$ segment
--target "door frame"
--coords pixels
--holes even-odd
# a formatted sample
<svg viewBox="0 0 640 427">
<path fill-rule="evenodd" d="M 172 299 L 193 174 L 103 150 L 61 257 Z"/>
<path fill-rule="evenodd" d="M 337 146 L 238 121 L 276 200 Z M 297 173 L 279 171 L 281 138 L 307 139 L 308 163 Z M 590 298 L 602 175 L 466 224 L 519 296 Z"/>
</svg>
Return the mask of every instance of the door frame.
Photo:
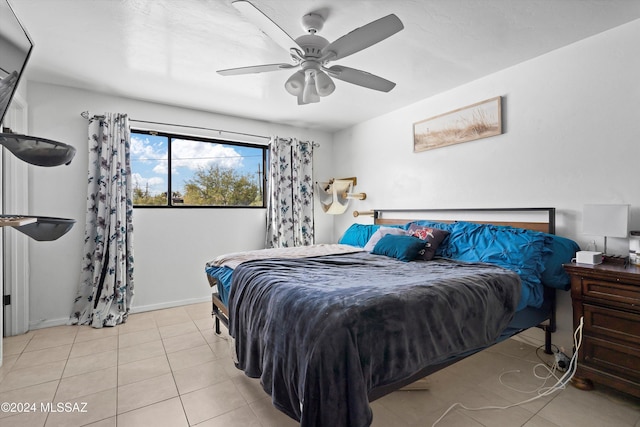
<svg viewBox="0 0 640 427">
<path fill-rule="evenodd" d="M 11 336 L 26 333 L 29 329 L 29 242 L 27 236 L 8 227 L 2 231 L 3 295 L 10 295 L 11 304 L 4 307 L 4 317 L 3 336 Z M 2 212 L 6 214 L 27 214 L 29 210 L 28 196 L 29 186 L 29 168 L 27 164 L 3 149 L 2 164 Z M 28 134 L 28 118 L 27 103 L 19 94 L 15 94 L 4 120 L 4 126 L 9 128 L 16 133 Z"/>
</svg>

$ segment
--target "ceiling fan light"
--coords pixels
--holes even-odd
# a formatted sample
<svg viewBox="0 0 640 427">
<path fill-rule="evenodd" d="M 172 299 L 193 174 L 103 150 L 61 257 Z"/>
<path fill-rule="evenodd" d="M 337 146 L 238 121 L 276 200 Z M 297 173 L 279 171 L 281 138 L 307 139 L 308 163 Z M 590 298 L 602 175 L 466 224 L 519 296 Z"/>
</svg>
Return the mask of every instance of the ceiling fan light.
<svg viewBox="0 0 640 427">
<path fill-rule="evenodd" d="M 316 86 L 315 74 L 316 74 L 314 70 L 306 70 L 305 75 L 305 80 L 304 89 L 302 95 L 302 99 L 304 103 L 316 103 L 320 101 L 320 98 Z"/>
<path fill-rule="evenodd" d="M 334 92 L 335 88 L 335 85 L 331 78 L 325 73 L 319 70 L 316 75 L 316 86 L 318 94 L 322 97 L 327 96 Z"/>
<path fill-rule="evenodd" d="M 296 96 L 300 95 L 303 91 L 305 84 L 305 76 L 304 71 L 300 70 L 292 75 L 285 83 L 285 89 L 292 95 Z"/>
</svg>

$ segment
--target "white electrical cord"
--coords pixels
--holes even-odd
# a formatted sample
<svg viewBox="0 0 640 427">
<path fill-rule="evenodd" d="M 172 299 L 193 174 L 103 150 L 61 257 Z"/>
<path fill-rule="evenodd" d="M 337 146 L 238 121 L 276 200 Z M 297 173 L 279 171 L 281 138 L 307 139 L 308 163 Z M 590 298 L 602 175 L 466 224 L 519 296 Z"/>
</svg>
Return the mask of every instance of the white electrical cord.
<svg viewBox="0 0 640 427">
<path fill-rule="evenodd" d="M 502 377 L 508 374 L 513 373 L 520 373 L 520 370 L 514 370 L 503 372 L 499 377 L 499 383 L 508 388 L 517 392 L 525 394 L 540 393 L 546 391 L 549 387 L 545 387 L 545 386 L 550 378 L 555 378 L 557 382 L 561 380 L 555 373 L 558 368 L 557 361 L 550 367 L 543 363 L 536 364 L 533 368 L 533 374 L 535 378 L 539 379 L 544 381 L 539 387 L 532 391 L 518 389 L 503 382 Z M 540 368 L 544 368 L 547 372 L 546 376 L 540 375 L 535 371 Z"/>
<path fill-rule="evenodd" d="M 545 383 L 537 389 L 531 392 L 523 392 L 526 393 L 538 393 L 533 397 L 523 401 L 505 406 L 488 406 L 476 408 L 469 408 L 458 402 L 452 405 L 431 425 L 434 427 L 438 423 L 451 411 L 457 406 L 469 411 L 474 411 L 490 409 L 506 409 L 525 404 L 558 391 L 566 388 L 566 386 L 573 377 L 577 368 L 577 356 L 582 340 L 583 317 L 581 317 L 579 324 L 574 333 L 574 340 L 575 350 L 568 367 L 563 376 L 559 378 L 554 374 L 557 363 L 556 361 L 551 369 L 544 365 L 543 366 L 550 371 L 550 375 L 543 377 L 538 376 L 535 372 L 536 366 L 534 366 L 534 374 L 537 378 L 544 379 Z M 557 379 L 555 384 L 549 387 L 543 387 L 548 379 L 552 376 Z"/>
</svg>

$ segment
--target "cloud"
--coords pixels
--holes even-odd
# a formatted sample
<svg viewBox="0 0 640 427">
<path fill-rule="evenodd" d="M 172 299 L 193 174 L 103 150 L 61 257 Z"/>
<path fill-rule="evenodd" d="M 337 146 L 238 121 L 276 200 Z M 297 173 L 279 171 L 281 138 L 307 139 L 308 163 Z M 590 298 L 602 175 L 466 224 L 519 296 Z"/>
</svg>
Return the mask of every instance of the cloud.
<svg viewBox="0 0 640 427">
<path fill-rule="evenodd" d="M 231 168 L 235 169 L 243 167 L 243 159 L 241 154 L 232 147 L 216 143 L 179 139 L 173 139 L 172 144 L 172 172 L 176 173 L 178 168 L 185 167 L 192 171 L 216 165 L 226 168 Z M 143 163 L 155 162 L 156 164 L 152 169 L 154 173 L 161 175 L 168 175 L 167 148 L 164 144 L 159 142 L 153 143 L 150 139 L 132 135 L 130 152 L 133 159 Z"/>
<path fill-rule="evenodd" d="M 195 171 L 213 166 L 217 166 L 239 170 L 244 167 L 244 159 L 240 151 L 232 146 L 222 144 L 184 139 L 173 139 L 171 143 L 172 158 L 171 162 L 172 186 L 174 190 L 180 190 L 186 180 L 190 179 Z M 166 138 L 158 138 L 140 134 L 132 134 L 130 149 L 132 163 L 135 167 L 132 177 L 133 185 L 144 190 L 149 189 L 150 194 L 156 195 L 167 191 L 168 173 L 168 147 Z"/>
<path fill-rule="evenodd" d="M 233 147 L 221 145 L 222 144 L 177 139 L 172 141 L 172 168 L 175 172 L 175 167 L 185 167 L 191 170 L 197 170 L 201 168 L 207 168 L 211 166 L 218 165 L 225 168 L 242 168 L 243 164 L 243 157 Z"/>
<path fill-rule="evenodd" d="M 160 160 L 155 167 L 153 167 L 152 171 L 157 174 L 163 175 L 167 175 L 168 169 L 168 161 L 166 160 Z"/>
<path fill-rule="evenodd" d="M 140 188 L 145 191 L 148 188 L 150 194 L 155 195 L 166 192 L 167 185 L 165 180 L 161 177 L 144 177 L 138 173 L 132 173 L 132 186 L 135 188 Z"/>
<path fill-rule="evenodd" d="M 167 159 L 167 149 L 162 142 L 158 142 L 154 145 L 148 138 L 143 138 L 132 135 L 131 137 L 130 152 L 131 156 L 136 158 L 138 160 L 144 162 L 155 161 L 163 159 Z"/>
</svg>

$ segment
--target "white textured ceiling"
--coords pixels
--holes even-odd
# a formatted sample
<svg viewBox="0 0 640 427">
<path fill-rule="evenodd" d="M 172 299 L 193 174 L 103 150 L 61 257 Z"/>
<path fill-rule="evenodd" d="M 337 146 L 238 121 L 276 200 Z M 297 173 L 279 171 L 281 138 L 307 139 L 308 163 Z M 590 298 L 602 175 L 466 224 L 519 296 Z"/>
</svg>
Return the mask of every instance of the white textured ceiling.
<svg viewBox="0 0 640 427">
<path fill-rule="evenodd" d="M 231 5 L 231 0 L 9 0 L 34 41 L 35 47 L 27 69 L 27 79 L 93 90 L 127 97 L 225 114 L 332 131 L 372 118 L 631 21 L 640 18 L 640 0 L 274 0 L 255 0 L 251 1 L 294 38 L 303 34 L 300 17 L 314 10 L 327 17 L 324 28 L 319 34 L 331 41 L 354 29 L 393 12 L 404 22 L 405 29 L 374 46 L 331 64 L 364 70 L 396 82 L 398 86 L 389 93 L 377 92 L 336 80 L 336 91 L 316 104 L 300 105 L 282 87 L 292 70 L 240 76 L 220 76 L 215 71 L 219 69 L 290 61 L 289 54 L 242 17 Z"/>
</svg>

